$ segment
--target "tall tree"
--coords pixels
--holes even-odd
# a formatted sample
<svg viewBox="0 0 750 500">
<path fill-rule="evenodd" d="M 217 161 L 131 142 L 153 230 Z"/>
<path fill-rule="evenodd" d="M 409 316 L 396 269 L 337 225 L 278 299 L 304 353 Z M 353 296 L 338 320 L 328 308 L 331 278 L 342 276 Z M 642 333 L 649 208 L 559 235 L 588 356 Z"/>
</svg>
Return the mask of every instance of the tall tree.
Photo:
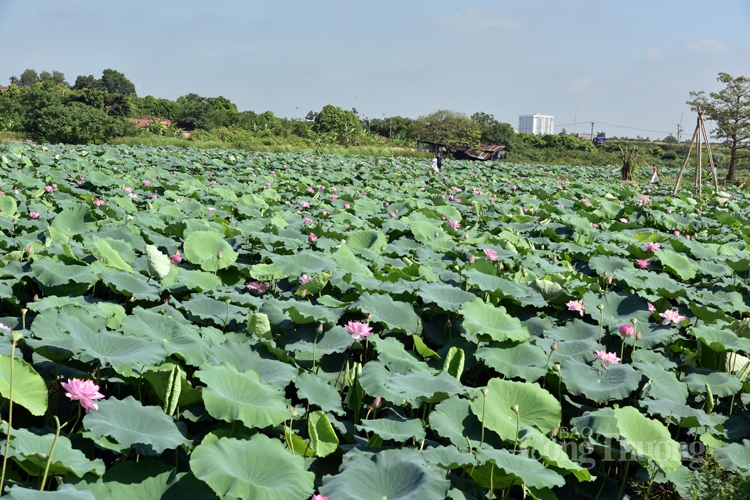
<svg viewBox="0 0 750 500">
<path fill-rule="evenodd" d="M 136 87 L 131 81 L 126 78 L 124 74 L 112 69 L 104 69 L 100 82 L 102 89 L 110 93 L 120 94 L 130 96 L 136 96 Z"/>
<path fill-rule="evenodd" d="M 726 73 L 719 73 L 717 80 L 726 87 L 718 92 L 712 92 L 706 95 L 704 91 L 690 92 L 691 100 L 686 102 L 695 112 L 699 109 L 705 112 L 706 117 L 715 122 L 716 126 L 712 131 L 713 136 L 723 141 L 730 151 L 730 162 L 726 180 L 731 182 L 734 178 L 735 168 L 742 151 L 750 146 L 750 79 L 744 76 L 734 77 Z"/>
<path fill-rule="evenodd" d="M 68 86 L 70 85 L 66 82 L 64 74 L 62 72 L 54 70 L 52 73 L 46 71 L 42 71 L 39 75 L 40 81 L 50 81 L 56 84 L 61 85 Z"/>
<path fill-rule="evenodd" d="M 314 129 L 317 133 L 328 134 L 337 142 L 343 144 L 348 144 L 355 143 L 361 133 L 362 129 L 361 123 L 357 117 L 353 112 L 328 104 L 322 108 L 315 118 Z"/>
<path fill-rule="evenodd" d="M 37 73 L 34 69 L 27 69 L 22 73 L 18 82 L 18 86 L 23 87 L 29 87 L 34 85 L 40 81 L 39 75 Z"/>
<path fill-rule="evenodd" d="M 417 118 L 412 125 L 411 134 L 415 139 L 442 144 L 450 147 L 467 146 L 473 147 L 479 145 L 481 140 L 481 128 L 479 124 L 472 120 L 463 113 L 447 110 L 440 110 L 428 115 Z"/>
<path fill-rule="evenodd" d="M 100 89 L 100 84 L 99 80 L 92 75 L 78 75 L 72 88 L 75 90 L 92 89 Z"/>
<path fill-rule="evenodd" d="M 507 147 L 511 150 L 516 138 L 516 134 L 513 128 L 510 124 L 500 122 L 494 118 L 492 114 L 482 112 L 478 112 L 471 115 L 471 120 L 479 124 L 481 128 L 481 142 L 485 144 L 502 145 Z"/>
</svg>

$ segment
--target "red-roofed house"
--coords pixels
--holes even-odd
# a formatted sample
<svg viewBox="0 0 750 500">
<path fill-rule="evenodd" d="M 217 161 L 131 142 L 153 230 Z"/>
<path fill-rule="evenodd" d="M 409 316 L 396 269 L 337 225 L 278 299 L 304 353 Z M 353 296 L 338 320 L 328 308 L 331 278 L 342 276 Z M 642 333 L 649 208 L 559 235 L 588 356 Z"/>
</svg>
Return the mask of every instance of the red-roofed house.
<svg viewBox="0 0 750 500">
<path fill-rule="evenodd" d="M 143 118 L 130 118 L 130 121 L 134 123 L 140 127 L 145 127 L 152 124 L 157 120 L 150 117 L 145 117 Z M 171 126 L 173 123 L 170 119 L 161 118 L 163 119 L 158 119 L 160 124 L 167 126 Z"/>
<path fill-rule="evenodd" d="M 8 91 L 8 87 L 0 87 L 0 92 L 4 92 Z"/>
</svg>

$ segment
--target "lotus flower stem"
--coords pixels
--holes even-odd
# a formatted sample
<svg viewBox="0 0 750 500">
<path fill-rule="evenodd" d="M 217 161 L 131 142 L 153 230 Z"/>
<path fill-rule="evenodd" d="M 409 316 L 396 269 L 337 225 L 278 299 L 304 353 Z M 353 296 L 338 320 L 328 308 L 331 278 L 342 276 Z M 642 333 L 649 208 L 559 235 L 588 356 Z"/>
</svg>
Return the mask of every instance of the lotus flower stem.
<svg viewBox="0 0 750 500">
<path fill-rule="evenodd" d="M 604 304 L 600 304 L 596 306 L 600 311 L 599 333 L 599 341 L 597 342 L 601 343 L 602 339 L 603 331 L 603 324 L 604 308 Z"/>
<path fill-rule="evenodd" d="M 81 409 L 80 404 L 78 407 L 77 414 L 76 418 L 69 432 L 68 437 L 70 437 L 70 436 L 73 432 L 80 419 L 81 413 Z"/>
<path fill-rule="evenodd" d="M 513 453 L 515 454 L 517 447 L 519 439 L 520 429 L 520 417 L 518 405 L 514 405 L 514 406 L 510 408 L 516 413 L 517 426 L 516 431 L 516 435 L 514 443 Z"/>
<path fill-rule="evenodd" d="M 0 493 L 3 491 L 8 457 L 11 438 L 13 407 L 13 396 L 14 374 L 14 357 L 17 340 L 13 335 L 12 341 L 10 372 L 9 403 L 9 412 L 8 429 L 6 435 L 6 444 L 3 459 L 2 472 L 0 476 Z"/>
<path fill-rule="evenodd" d="M 492 500 L 494 496 L 494 468 L 495 468 L 494 464 L 490 464 L 491 466 L 490 480 L 490 484 L 489 497 L 488 495 L 489 500 Z"/>
<path fill-rule="evenodd" d="M 649 498 L 650 497 L 650 493 L 655 476 L 658 470 L 659 469 L 655 467 L 653 472 L 651 475 L 647 490 L 645 497 L 645 498 Z"/>
<path fill-rule="evenodd" d="M 631 462 L 630 458 L 627 453 L 626 456 L 626 460 L 627 460 L 621 486 L 617 496 L 616 498 L 619 500 L 619 499 L 623 498 L 624 489 L 627 482 L 627 478 L 629 473 L 630 462 Z"/>
<path fill-rule="evenodd" d="M 486 404 L 486 400 L 488 392 L 487 388 L 482 389 L 483 398 L 483 402 L 482 421 L 481 433 L 480 448 L 483 444 L 484 440 L 485 426 Z"/>
<path fill-rule="evenodd" d="M 223 328 L 223 332 L 225 333 L 227 324 L 228 324 L 228 320 L 230 311 L 230 302 L 231 302 L 228 298 L 226 302 L 227 306 L 227 311 Z"/>
<path fill-rule="evenodd" d="M 46 464 L 44 474 L 41 482 L 40 491 L 43 491 L 45 486 L 53 456 L 56 445 L 59 438 L 62 427 L 65 425 L 61 426 L 58 418 L 55 414 L 54 418 L 56 423 L 56 432 Z"/>
</svg>

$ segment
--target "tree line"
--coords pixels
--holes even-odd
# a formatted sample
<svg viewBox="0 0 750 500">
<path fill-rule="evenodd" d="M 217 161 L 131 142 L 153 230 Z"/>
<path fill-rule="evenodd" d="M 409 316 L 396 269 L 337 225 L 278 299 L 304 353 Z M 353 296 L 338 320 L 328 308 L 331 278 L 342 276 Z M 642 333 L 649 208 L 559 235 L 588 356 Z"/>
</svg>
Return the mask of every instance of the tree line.
<svg viewBox="0 0 750 500">
<path fill-rule="evenodd" d="M 596 146 L 569 134 L 538 136 L 516 133 L 511 125 L 497 120 L 492 114 L 477 112 L 470 116 L 456 111 L 442 110 L 414 119 L 400 116 L 373 118 L 361 116 L 357 109 L 347 110 L 330 104 L 317 111 L 310 111 L 304 120 L 278 117 L 272 112 L 239 111 L 236 105 L 223 96 L 205 97 L 191 92 L 173 101 L 152 96 L 138 97 L 136 87 L 123 73 L 106 68 L 98 79 L 93 75 L 78 75 L 71 86 L 62 72 L 27 69 L 19 77 L 11 76 L 9 88 L 0 94 L 0 130 L 23 133 L 38 141 L 75 143 L 104 142 L 116 137 L 144 134 L 179 136 L 184 131 L 211 133 L 225 131 L 239 131 L 255 137 L 271 137 L 282 141 L 296 138 L 314 145 L 320 143 L 350 145 L 388 144 L 415 147 L 418 141 L 443 144 L 451 148 L 489 144 L 506 146 L 512 157 L 534 158 L 541 151 L 549 150 L 591 152 Z M 721 73 L 717 80 L 725 86 L 719 93 L 691 92 L 688 103 L 693 110 L 701 109 L 716 124 L 711 134 L 726 145 L 730 153 L 728 179 L 732 181 L 737 164 L 745 157 L 750 143 L 750 79 Z M 148 127 L 138 127 L 129 119 L 149 117 Z"/>
</svg>

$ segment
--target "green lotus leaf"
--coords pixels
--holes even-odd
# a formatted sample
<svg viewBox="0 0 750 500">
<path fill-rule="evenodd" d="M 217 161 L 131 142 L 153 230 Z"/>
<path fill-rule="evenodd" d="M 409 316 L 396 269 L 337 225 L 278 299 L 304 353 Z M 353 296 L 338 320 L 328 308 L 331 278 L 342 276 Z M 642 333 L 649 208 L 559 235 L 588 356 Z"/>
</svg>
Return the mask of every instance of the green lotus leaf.
<svg viewBox="0 0 750 500">
<path fill-rule="evenodd" d="M 614 274 L 614 272 L 623 269 L 633 269 L 634 267 L 632 262 L 623 258 L 605 255 L 599 255 L 592 257 L 589 261 L 589 267 L 597 272 L 601 275 L 604 275 L 605 271 L 609 274 Z"/>
<path fill-rule="evenodd" d="M 485 364 L 508 378 L 521 378 L 530 382 L 534 382 L 547 373 L 547 357 L 541 349 L 526 343 L 515 344 L 510 342 L 481 347 L 477 351 L 475 356 Z"/>
<path fill-rule="evenodd" d="M 163 406 L 167 414 L 173 415 L 177 407 L 181 407 L 201 403 L 202 401 L 202 390 L 194 388 L 188 380 L 186 372 L 175 362 L 167 361 L 161 365 L 144 368 L 141 373 L 142 377 L 148 382 L 156 397 Z"/>
<path fill-rule="evenodd" d="M 392 440 L 399 443 L 404 443 L 411 439 L 422 441 L 426 435 L 421 420 L 414 419 L 380 418 L 376 419 L 365 420 L 361 425 L 355 425 L 358 430 L 375 433 L 384 440 Z"/>
<path fill-rule="evenodd" d="M 373 278 L 373 273 L 351 250 L 346 244 L 342 244 L 332 256 L 339 266 L 342 271 L 365 279 Z"/>
<path fill-rule="evenodd" d="M 639 296 L 625 293 L 615 292 L 611 292 L 601 295 L 589 291 L 584 294 L 583 301 L 586 313 L 599 322 L 600 314 L 597 306 L 600 304 L 604 305 L 603 316 L 604 325 L 619 328 L 620 324 L 632 322 L 633 317 L 637 319 L 639 323 L 648 323 L 650 316 L 647 306 L 647 301 Z"/>
<path fill-rule="evenodd" d="M 736 376 L 729 375 L 725 372 L 719 371 L 713 371 L 702 369 L 696 369 L 692 372 L 687 374 L 682 380 L 688 387 L 691 392 L 702 394 L 706 392 L 706 385 L 709 385 L 714 396 L 723 397 L 731 396 L 742 390 L 743 384 Z"/>
<path fill-rule="evenodd" d="M 405 450 L 387 450 L 374 455 L 350 452 L 343 463 L 339 474 L 324 476 L 320 494 L 338 500 L 374 500 L 391 499 L 432 500 L 445 497 L 451 483 L 440 470 L 426 464 L 416 451 Z"/>
<path fill-rule="evenodd" d="M 464 291 L 459 288 L 448 285 L 433 283 L 422 283 L 419 292 L 419 296 L 427 303 L 434 303 L 446 311 L 456 312 L 463 304 L 476 298 L 475 295 Z"/>
<path fill-rule="evenodd" d="M 548 433 L 555 427 L 559 427 L 561 419 L 561 406 L 555 397 L 535 383 L 508 381 L 495 378 L 487 383 L 486 398 L 480 390 L 476 390 L 476 396 L 471 405 L 472 412 L 484 423 L 485 427 L 496 432 L 504 440 L 516 441 L 517 425 L 536 428 L 544 433 Z"/>
<path fill-rule="evenodd" d="M 342 407 L 341 396 L 337 390 L 331 385 L 319 377 L 311 373 L 302 373 L 296 378 L 295 383 L 298 389 L 297 394 L 302 399 L 307 399 L 311 405 L 319 406 L 323 411 L 335 413 L 339 415 L 343 415 L 344 411 Z"/>
<path fill-rule="evenodd" d="M 160 364 L 166 357 L 167 353 L 162 345 L 149 339 L 127 336 L 105 330 L 97 331 L 86 325 L 77 318 L 69 316 L 64 322 L 69 331 L 73 349 L 99 360 L 102 365 L 110 365 L 114 367 L 129 366 L 138 369 L 143 366 Z"/>
<path fill-rule="evenodd" d="M 317 356 L 322 356 L 333 353 L 346 351 L 352 344 L 353 340 L 350 334 L 342 327 L 337 326 L 325 331 L 321 336 L 316 337 L 315 332 L 312 331 L 307 334 L 300 328 L 295 332 L 290 332 L 287 336 L 287 342 L 285 349 L 289 351 L 304 353 L 311 353 L 316 352 Z"/>
<path fill-rule="evenodd" d="M 571 419 L 572 430 L 585 437 L 593 436 L 608 439 L 618 439 L 620 435 L 613 408 L 606 408 L 585 412 L 582 416 Z"/>
<path fill-rule="evenodd" d="M 329 281 L 332 273 L 329 271 L 316 274 L 309 280 L 298 287 L 296 294 L 300 296 L 303 292 L 307 295 L 318 295 L 325 288 Z"/>
<path fill-rule="evenodd" d="M 507 474 L 515 477 L 519 479 L 529 486 L 537 488 L 547 488 L 560 487 L 565 484 L 564 478 L 552 470 L 546 468 L 539 462 L 521 455 L 513 454 L 506 450 L 502 449 L 498 449 L 478 448 L 476 454 L 477 458 L 480 462 L 493 464 Z"/>
<path fill-rule="evenodd" d="M 483 291 L 508 299 L 523 306 L 542 307 L 547 307 L 547 302 L 541 294 L 529 286 L 492 275 L 481 272 L 476 268 L 468 270 L 464 273 L 469 284 L 477 286 Z M 478 261 L 475 266 L 481 262 L 484 261 Z"/>
<path fill-rule="evenodd" d="M 95 237 L 87 243 L 87 246 L 96 258 L 107 266 L 116 269 L 130 273 L 134 273 L 130 264 L 125 261 L 120 253 L 111 246 L 109 242 L 101 238 Z"/>
<path fill-rule="evenodd" d="M 635 454 L 653 461 L 667 473 L 681 467 L 682 461 L 679 443 L 673 440 L 667 427 L 658 421 L 647 418 L 640 411 L 635 408 L 628 406 L 614 410 L 617 425 L 621 435 L 632 449 Z"/>
<path fill-rule="evenodd" d="M 476 463 L 474 456 L 467 451 L 460 451 L 456 446 L 440 446 L 425 449 L 421 451 L 422 458 L 429 464 L 435 464 L 444 469 L 453 470 L 461 467 L 470 466 Z M 447 498 L 451 498 L 449 495 Z"/>
<path fill-rule="evenodd" d="M 168 354 L 176 354 L 185 360 L 189 365 L 198 366 L 207 360 L 210 354 L 209 343 L 200 336 L 197 329 L 177 321 L 171 317 L 138 307 L 122 321 L 122 330 L 127 336 L 144 337 L 161 344 Z"/>
<path fill-rule="evenodd" d="M 336 324 L 343 311 L 339 310 L 335 310 L 321 305 L 314 305 L 305 301 L 288 300 L 285 304 L 283 311 L 288 313 L 289 315 L 296 324 L 321 323 Z"/>
<path fill-rule="evenodd" d="M 235 366 L 238 372 L 243 372 L 250 370 L 256 371 L 265 382 L 272 385 L 278 390 L 283 390 L 298 374 L 298 370 L 294 367 L 260 351 L 257 346 L 253 346 L 229 340 L 220 345 L 212 347 L 208 363 L 215 365 L 219 365 L 225 361 Z"/>
<path fill-rule="evenodd" d="M 59 261 L 55 261 L 48 257 L 43 257 L 42 259 L 33 261 L 31 265 L 32 275 L 43 285 L 47 287 L 54 287 L 68 284 L 69 282 L 93 284 L 97 282 L 99 278 L 91 269 L 89 266 L 69 265 Z"/>
<path fill-rule="evenodd" d="M 87 233 L 94 230 L 96 225 L 92 216 L 88 208 L 81 206 L 75 206 L 66 208 L 61 212 L 57 214 L 51 224 L 51 227 L 56 229 L 68 238 L 80 234 Z"/>
<path fill-rule="evenodd" d="M 287 276 L 300 276 L 304 274 L 312 275 L 328 271 L 337 267 L 335 261 L 330 258 L 324 257 L 318 252 L 314 252 L 310 250 L 304 250 L 291 255 L 278 256 L 273 259 L 273 265 Z"/>
<path fill-rule="evenodd" d="M 37 477 L 43 476 L 55 436 L 54 432 L 43 433 L 38 430 L 31 431 L 23 428 L 19 428 L 12 431 L 11 445 L 8 457 L 12 459 L 29 475 Z M 69 472 L 79 477 L 83 477 L 86 473 L 91 472 L 99 476 L 103 475 L 105 471 L 105 463 L 99 459 L 89 460 L 82 451 L 72 448 L 70 440 L 64 436 L 59 436 L 50 465 L 49 472 L 54 475 L 63 475 Z M 5 439 L 0 444 L 5 450 Z"/>
<path fill-rule="evenodd" d="M 325 412 L 321 411 L 313 411 L 308 416 L 308 434 L 310 438 L 310 444 L 315 452 L 315 456 L 325 457 L 333 453 L 338 449 L 339 441 Z"/>
<path fill-rule="evenodd" d="M 663 398 L 661 399 L 644 399 L 640 404 L 646 407 L 650 415 L 661 415 L 666 422 L 675 422 L 682 427 L 706 427 L 715 428 L 716 424 L 710 420 L 708 416 L 703 410 L 692 408 L 684 404 L 677 403 L 672 400 Z"/>
<path fill-rule="evenodd" d="M 153 245 L 146 245 L 146 252 L 149 271 L 154 278 L 162 279 L 169 274 L 171 267 L 170 258 L 166 255 L 159 251 L 157 247 Z"/>
<path fill-rule="evenodd" d="M 43 378 L 34 369 L 32 365 L 17 357 L 12 358 L 10 354 L 0 354 L 0 395 L 10 400 L 11 367 L 13 372 L 13 391 L 12 398 L 13 402 L 27 409 L 32 415 L 41 416 L 46 412 L 48 404 L 48 390 Z"/>
<path fill-rule="evenodd" d="M 468 400 L 459 398 L 458 396 L 453 396 L 437 404 L 429 417 L 429 426 L 440 436 L 449 439 L 451 443 L 460 449 L 464 449 L 467 443 L 467 438 L 471 439 L 475 446 L 479 444 L 481 439 L 481 423 L 478 418 L 473 415 L 470 410 L 471 402 Z"/>
<path fill-rule="evenodd" d="M 222 235 L 213 231 L 196 231 L 187 236 L 184 242 L 184 254 L 188 261 L 201 267 L 204 271 L 215 272 L 220 269 L 226 268 L 234 263 L 237 259 L 238 255 L 227 242 L 223 239 Z"/>
<path fill-rule="evenodd" d="M 106 274 L 102 276 L 102 281 L 116 291 L 128 297 L 134 297 L 139 300 L 144 300 L 156 302 L 160 301 L 161 288 L 146 281 L 140 275 L 136 275 L 126 272 L 122 272 L 115 274 Z"/>
<path fill-rule="evenodd" d="M 71 488 L 66 488 L 64 485 L 54 492 L 50 491 L 40 491 L 36 489 L 25 489 L 17 485 L 13 485 L 7 492 L 7 500 L 96 500 L 94 493 L 86 490 L 81 491 Z"/>
<path fill-rule="evenodd" d="M 17 204 L 16 200 L 12 197 L 7 195 L 0 195 L 0 217 L 7 219 L 11 218 L 16 214 L 17 210 Z"/>
<path fill-rule="evenodd" d="M 662 249 L 656 252 L 655 256 L 670 273 L 680 278 L 681 280 L 686 281 L 693 279 L 696 275 L 699 268 L 685 255 Z"/>
<path fill-rule="evenodd" d="M 591 481 L 592 477 L 589 471 L 571 460 L 563 447 L 535 429 L 529 428 L 523 428 L 519 434 L 519 445 L 523 448 L 528 448 L 536 450 L 541 456 L 544 463 L 562 469 L 568 470 L 580 481 Z"/>
<path fill-rule="evenodd" d="M 191 315 L 204 320 L 209 320 L 222 327 L 228 324 L 233 320 L 239 324 L 245 321 L 246 315 L 246 310 L 225 301 L 217 300 L 202 294 L 194 294 L 190 295 L 190 299 L 179 304 L 178 307 Z"/>
<path fill-rule="evenodd" d="M 632 392 L 638 388 L 642 375 L 630 366 L 621 364 L 609 366 L 606 370 L 599 370 L 577 361 L 569 360 L 563 363 L 561 372 L 563 381 L 569 392 L 574 395 L 582 394 L 588 398 L 598 403 L 611 400 L 619 400 L 627 398 Z"/>
<path fill-rule="evenodd" d="M 466 332 L 465 336 L 469 341 L 477 342 L 480 337 L 500 342 L 507 340 L 522 342 L 529 338 L 529 333 L 526 327 L 522 326 L 519 320 L 507 314 L 506 309 L 502 306 L 494 306 L 483 301 L 479 297 L 462 305 L 458 312 L 464 319 L 462 325 Z"/>
<path fill-rule="evenodd" d="M 294 455 L 284 448 L 279 440 L 270 438 L 262 434 L 255 434 L 248 440 L 240 440 L 232 438 L 207 439 L 193 450 L 190 459 L 190 469 L 197 478 L 207 483 L 220 498 L 264 500 L 297 500 L 310 497 L 313 492 L 314 474 L 305 470 L 303 455 Z"/>
<path fill-rule="evenodd" d="M 372 294 L 365 292 L 360 297 L 355 306 L 364 312 L 371 313 L 371 320 L 375 322 L 382 322 L 391 330 L 403 331 L 409 334 L 417 333 L 418 324 L 419 318 L 415 312 L 412 305 L 404 302 L 393 300 L 389 295 L 379 294 Z"/>
<path fill-rule="evenodd" d="M 385 387 L 390 391 L 402 395 L 403 399 L 414 401 L 418 399 L 431 403 L 439 402 L 451 396 L 466 392 L 460 382 L 446 372 L 441 371 L 436 375 L 431 375 L 422 371 L 412 370 L 405 374 L 394 374 L 385 381 Z"/>
<path fill-rule="evenodd" d="M 388 243 L 388 239 L 386 235 L 379 231 L 365 230 L 363 231 L 355 231 L 347 234 L 346 241 L 346 245 L 351 249 L 360 250 L 365 249 L 374 251 L 380 253 L 382 247 Z"/>
<path fill-rule="evenodd" d="M 745 439 L 740 443 L 736 443 L 728 444 L 720 448 L 713 450 L 716 457 L 726 469 L 747 476 L 750 469 L 750 440 Z"/>
<path fill-rule="evenodd" d="M 180 267 L 175 277 L 176 286 L 183 286 L 190 290 L 195 290 L 201 292 L 212 290 L 219 288 L 222 284 L 221 278 L 214 274 L 197 270 L 188 270 Z"/>
<path fill-rule="evenodd" d="M 650 397 L 655 399 L 664 398 L 671 400 L 679 404 L 686 404 L 688 396 L 688 388 L 683 382 L 679 381 L 674 373 L 666 370 L 661 366 L 651 363 L 638 361 L 632 365 L 650 380 L 642 389 L 642 395 Z"/>
<path fill-rule="evenodd" d="M 690 329 L 690 332 L 707 346 L 717 352 L 725 352 L 729 351 L 736 352 L 750 353 L 750 339 L 739 337 L 729 329 L 720 329 L 707 325 L 703 324 Z"/>
<path fill-rule="evenodd" d="M 157 406 L 144 406 L 131 395 L 121 401 L 111 397 L 98 402 L 99 410 L 90 411 L 83 419 L 83 427 L 90 431 L 94 437 L 111 436 L 121 445 L 134 447 L 138 453 L 149 455 L 157 455 L 162 453 L 167 449 L 174 449 L 180 446 L 191 444 L 191 441 L 185 438 L 179 426 Z"/>
<path fill-rule="evenodd" d="M 285 397 L 272 386 L 263 382 L 259 374 L 251 369 L 240 373 L 232 364 L 225 362 L 218 366 L 205 365 L 195 374 L 206 386 L 203 392 L 203 399 L 207 410 L 211 416 L 231 423 L 239 419 L 249 428 L 261 428 L 278 425 L 291 416 Z"/>
</svg>

